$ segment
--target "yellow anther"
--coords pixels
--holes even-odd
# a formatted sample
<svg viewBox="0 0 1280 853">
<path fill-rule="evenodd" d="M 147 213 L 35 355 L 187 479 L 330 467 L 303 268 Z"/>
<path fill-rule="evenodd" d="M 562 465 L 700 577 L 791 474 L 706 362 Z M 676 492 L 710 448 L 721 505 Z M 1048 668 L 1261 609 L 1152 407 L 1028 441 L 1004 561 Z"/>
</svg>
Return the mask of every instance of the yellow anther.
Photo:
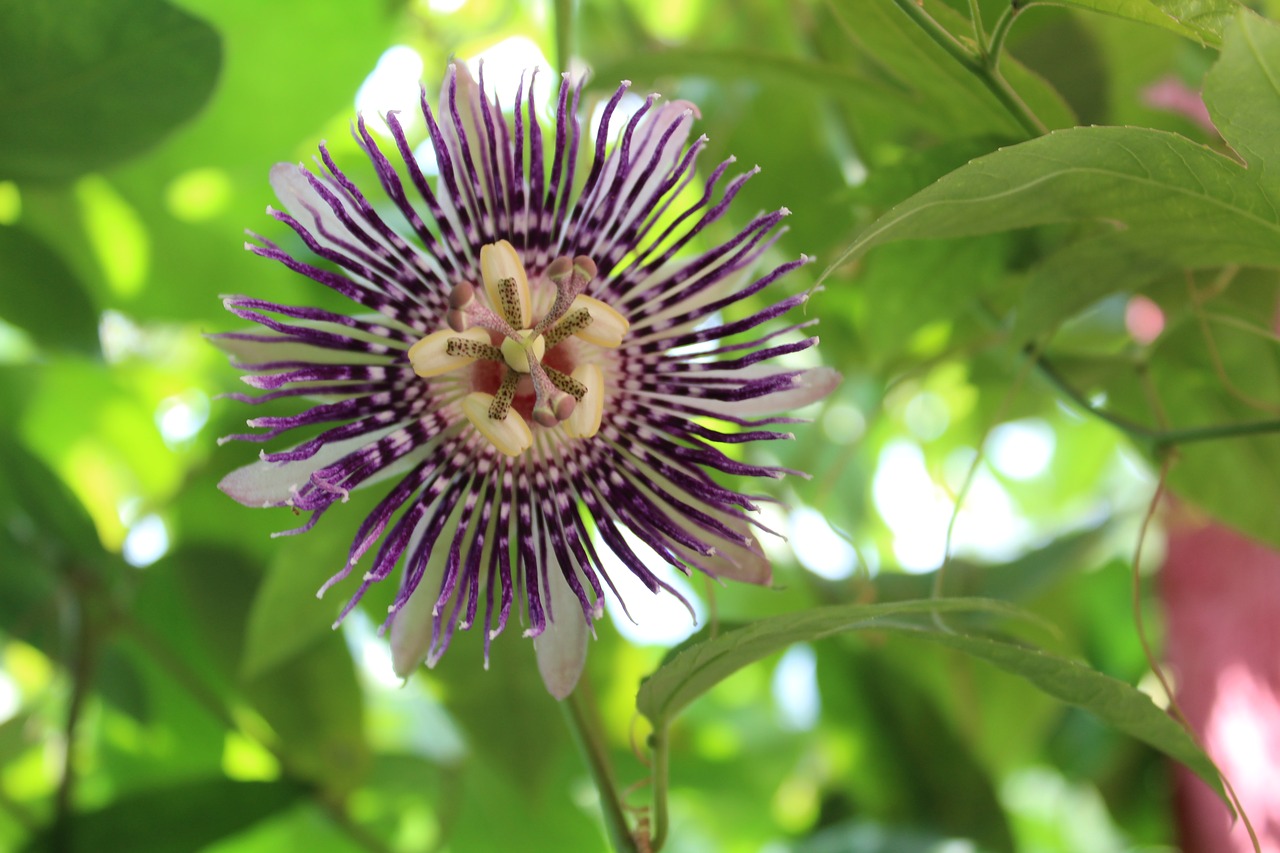
<svg viewBox="0 0 1280 853">
<path fill-rule="evenodd" d="M 462 332 L 445 329 L 431 334 L 421 339 L 410 348 L 407 355 L 416 374 L 421 377 L 428 378 L 442 375 L 466 366 L 476 360 L 474 357 L 462 355 L 450 355 L 447 351 L 449 339 L 460 338 L 487 345 L 491 342 L 489 333 L 483 329 L 473 328 Z"/>
<path fill-rule="evenodd" d="M 498 421 L 490 416 L 490 408 L 494 400 L 494 395 L 481 392 L 472 392 L 462 399 L 461 408 L 464 415 L 480 434 L 500 452 L 511 457 L 517 457 L 533 444 L 533 435 L 528 425 L 520 414 L 513 409 L 509 409 L 504 419 Z"/>
<path fill-rule="evenodd" d="M 625 317 L 603 301 L 584 295 L 578 295 L 569 308 L 570 312 L 580 308 L 587 309 L 592 318 L 591 323 L 584 328 L 575 332 L 576 336 L 588 342 L 602 347 L 615 348 L 619 346 L 629 329 L 629 322 Z"/>
<path fill-rule="evenodd" d="M 593 364 L 581 364 L 572 371 L 572 377 L 586 387 L 586 393 L 573 409 L 563 426 L 569 436 L 575 438 L 590 438 L 598 432 L 602 420 L 604 401 L 604 382 L 602 368 Z"/>
<path fill-rule="evenodd" d="M 481 249 L 480 262 L 483 284 L 493 310 L 503 315 L 512 328 L 519 329 L 531 324 L 532 314 L 531 295 L 526 272 L 518 254 L 509 241 L 502 240 L 496 243 L 484 245 Z M 510 285 L 503 285 L 503 281 L 510 281 Z"/>
</svg>

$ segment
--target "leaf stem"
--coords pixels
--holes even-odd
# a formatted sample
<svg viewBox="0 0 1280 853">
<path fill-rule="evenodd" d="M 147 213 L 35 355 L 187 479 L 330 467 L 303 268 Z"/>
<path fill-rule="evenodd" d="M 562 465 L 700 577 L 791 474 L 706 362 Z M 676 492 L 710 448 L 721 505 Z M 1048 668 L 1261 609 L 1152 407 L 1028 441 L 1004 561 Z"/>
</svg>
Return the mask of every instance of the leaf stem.
<svg viewBox="0 0 1280 853">
<path fill-rule="evenodd" d="M 912 19 L 930 38 L 953 58 L 977 77 L 1005 108 L 1030 137 L 1045 135 L 1049 130 L 998 71 L 993 61 L 988 60 L 989 50 L 975 51 L 960 41 L 927 12 L 917 0 L 894 0 L 895 5 Z M 1003 43 L 1004 34 L 999 36 Z"/>
<path fill-rule="evenodd" d="M 597 789 L 608 836 L 615 851 L 619 853 L 639 853 L 627 819 L 614 779 L 594 702 L 589 695 L 589 687 L 584 676 L 577 687 L 561 705 Z"/>
</svg>

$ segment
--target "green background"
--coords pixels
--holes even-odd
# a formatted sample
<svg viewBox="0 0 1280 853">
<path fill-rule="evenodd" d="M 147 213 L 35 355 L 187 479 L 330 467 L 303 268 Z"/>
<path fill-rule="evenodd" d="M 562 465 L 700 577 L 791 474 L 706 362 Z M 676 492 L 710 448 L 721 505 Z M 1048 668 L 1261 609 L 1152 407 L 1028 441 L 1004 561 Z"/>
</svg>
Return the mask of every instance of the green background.
<svg viewBox="0 0 1280 853">
<path fill-rule="evenodd" d="M 359 184 L 374 180 L 349 135 L 358 90 L 393 44 L 416 50 L 433 99 L 450 58 L 541 56 L 549 68 L 590 68 L 589 102 L 620 81 L 698 104 L 708 143 L 698 182 L 724 157 L 763 168 L 704 242 L 728 239 L 760 209 L 793 211 L 772 258 L 817 257 L 782 289 L 822 288 L 804 310 L 821 320 L 819 358 L 845 377 L 794 442 L 751 453 L 815 475 L 770 485 L 783 503 L 769 519 L 810 549 L 773 545 L 774 589 L 687 585 L 716 629 L 823 606 L 927 597 L 958 495 L 979 447 L 985 449 L 953 533 L 946 592 L 1012 600 L 1056 625 L 1033 640 L 1129 684 L 1153 684 L 1130 614 L 1130 559 L 1160 461 L 1177 446 L 1169 481 L 1186 506 L 1280 545 L 1280 439 L 1268 435 L 1280 404 L 1274 313 L 1280 250 L 1276 171 L 1280 97 L 1258 82 L 1280 64 L 1276 29 L 1226 3 L 1090 2 L 1027 9 L 1012 26 L 1002 76 L 1043 127 L 1033 128 L 889 0 L 672 0 L 574 3 L 239 0 L 54 0 L 0 5 L 0 763 L 0 849 L 151 850 L 606 850 L 592 782 L 517 630 L 500 638 L 485 672 L 478 637 L 461 636 L 438 668 L 398 685 L 375 627 L 388 599 L 382 589 L 339 631 L 329 629 L 342 595 L 314 599 L 376 495 L 355 495 L 303 538 L 269 538 L 296 523 L 286 510 L 249 511 L 215 489 L 223 474 L 254 459 L 258 446 L 216 444 L 255 412 L 217 395 L 244 387 L 204 334 L 239 328 L 218 298 L 232 292 L 303 305 L 318 298 L 311 284 L 241 250 L 246 228 L 298 248 L 265 213 L 271 164 L 309 159 L 322 139 Z M 984 851 L 1170 850 L 1175 843 L 1168 759 L 1078 710 L 962 649 L 876 630 L 773 649 L 692 703 L 671 729 L 671 851 L 930 851 L 952 838 Z M 620 783 L 637 809 L 649 801 L 637 688 L 667 651 L 663 642 L 626 640 L 607 619 L 589 648 L 588 671 Z M 1186 115 L 1152 105 L 1146 92 L 1161 80 L 1204 91 L 1222 137 Z M 1165 329 L 1153 343 L 1137 339 L 1125 319 L 1138 294 L 1160 307 Z M 936 22 L 970 45 L 970 6 L 927 3 Z M 1258 436 L 1186 443 L 1184 437 L 1256 423 Z M 1158 608 L 1145 590 L 1148 626 L 1159 643 Z M 978 7 L 988 30 L 1004 7 L 984 0 Z M 1161 559 L 1154 531 L 1147 569 Z"/>
</svg>

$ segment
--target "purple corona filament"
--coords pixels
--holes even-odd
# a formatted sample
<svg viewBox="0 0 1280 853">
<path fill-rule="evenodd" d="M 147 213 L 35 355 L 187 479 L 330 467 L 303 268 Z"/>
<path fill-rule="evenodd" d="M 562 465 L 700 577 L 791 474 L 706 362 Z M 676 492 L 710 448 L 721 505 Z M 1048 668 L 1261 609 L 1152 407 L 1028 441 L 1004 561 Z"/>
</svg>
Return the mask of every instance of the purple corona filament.
<svg viewBox="0 0 1280 853">
<path fill-rule="evenodd" d="M 769 426 L 794 422 L 789 413 L 826 395 L 839 379 L 831 369 L 792 369 L 771 362 L 818 341 L 780 318 L 807 298 L 798 294 L 722 321 L 724 309 L 771 286 L 810 259 L 803 256 L 757 276 L 752 271 L 779 236 L 786 209 L 758 215 L 724 244 L 697 250 L 694 239 L 722 216 L 755 169 L 726 180 L 732 159 L 714 168 L 700 197 L 687 203 L 705 137 L 688 142 L 696 109 L 686 101 L 661 104 L 653 95 L 626 121 L 617 119 L 627 82 L 606 102 L 596 138 L 584 137 L 577 111 L 582 87 L 565 79 L 559 87 L 554 132 L 545 134 L 536 117 L 531 74 L 517 94 L 510 117 L 460 63 L 449 69 L 437 107 L 421 104 L 440 177 L 426 179 L 396 113 L 386 116 L 396 151 L 386 152 L 359 119 L 354 137 L 375 168 L 385 198 L 374 203 L 342 173 L 322 145 L 315 169 L 279 163 L 270 180 L 284 210 L 267 210 L 301 239 L 312 259 L 299 259 L 261 236 L 245 247 L 345 296 L 357 306 L 350 315 L 232 295 L 224 300 L 229 311 L 265 329 L 213 335 L 262 395 L 232 395 L 254 405 L 296 396 L 310 402 L 299 414 L 252 418 L 254 432 L 225 438 L 261 443 L 290 433 L 296 442 L 228 475 L 219 486 L 243 505 L 311 512 L 302 532 L 355 489 L 379 483 L 385 494 L 359 527 L 345 560 L 319 593 L 356 575 L 344 617 L 369 587 L 399 570 L 399 591 L 388 614 L 395 668 L 402 676 L 441 657 L 457 628 L 483 627 L 485 651 L 518 609 L 549 690 L 560 699 L 572 691 L 583 667 L 588 637 L 611 582 L 600 554 L 607 549 L 653 593 L 669 588 L 628 542 L 637 539 L 678 571 L 767 584 L 771 571 L 756 539 L 753 498 L 726 484 L 742 477 L 780 477 L 789 471 L 737 461 L 718 445 L 792 437 Z M 739 428 L 721 432 L 707 422 L 724 421 Z"/>
</svg>

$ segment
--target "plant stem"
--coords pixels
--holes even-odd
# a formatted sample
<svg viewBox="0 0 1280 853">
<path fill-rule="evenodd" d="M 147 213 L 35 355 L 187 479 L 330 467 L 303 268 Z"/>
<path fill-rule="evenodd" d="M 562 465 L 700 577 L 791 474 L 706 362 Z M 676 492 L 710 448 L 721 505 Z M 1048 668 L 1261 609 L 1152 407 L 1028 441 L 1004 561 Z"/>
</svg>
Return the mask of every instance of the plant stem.
<svg viewBox="0 0 1280 853">
<path fill-rule="evenodd" d="M 90 611 L 82 594 L 77 594 L 75 602 L 74 657 L 71 668 L 72 685 L 63 734 L 64 750 L 61 776 L 55 798 L 55 811 L 52 824 L 50 848 L 58 853 L 73 849 L 73 820 L 74 790 L 76 782 L 76 742 L 80 721 L 93 679 L 97 637 L 95 614 Z"/>
<path fill-rule="evenodd" d="M 1027 133 L 1031 137 L 1043 135 L 1048 132 L 1047 128 L 997 70 L 986 58 L 990 51 L 985 50 L 979 54 L 961 42 L 940 24 L 915 0 L 894 0 L 895 5 L 912 19 L 929 37 L 953 58 L 977 77 Z"/>
<path fill-rule="evenodd" d="M 588 695 L 589 688 L 584 677 L 562 705 L 567 721 L 586 762 L 598 792 L 606 828 L 613 847 L 619 853 L 638 853 L 638 849 L 625 815 L 612 772 L 594 703 Z"/>
<path fill-rule="evenodd" d="M 658 853 L 665 843 L 669 828 L 668 794 L 669 748 L 667 723 L 656 724 L 649 739 L 652 755 L 652 764 L 651 769 L 654 801 L 653 810 L 653 824 L 651 840 L 651 853 Z"/>
</svg>

